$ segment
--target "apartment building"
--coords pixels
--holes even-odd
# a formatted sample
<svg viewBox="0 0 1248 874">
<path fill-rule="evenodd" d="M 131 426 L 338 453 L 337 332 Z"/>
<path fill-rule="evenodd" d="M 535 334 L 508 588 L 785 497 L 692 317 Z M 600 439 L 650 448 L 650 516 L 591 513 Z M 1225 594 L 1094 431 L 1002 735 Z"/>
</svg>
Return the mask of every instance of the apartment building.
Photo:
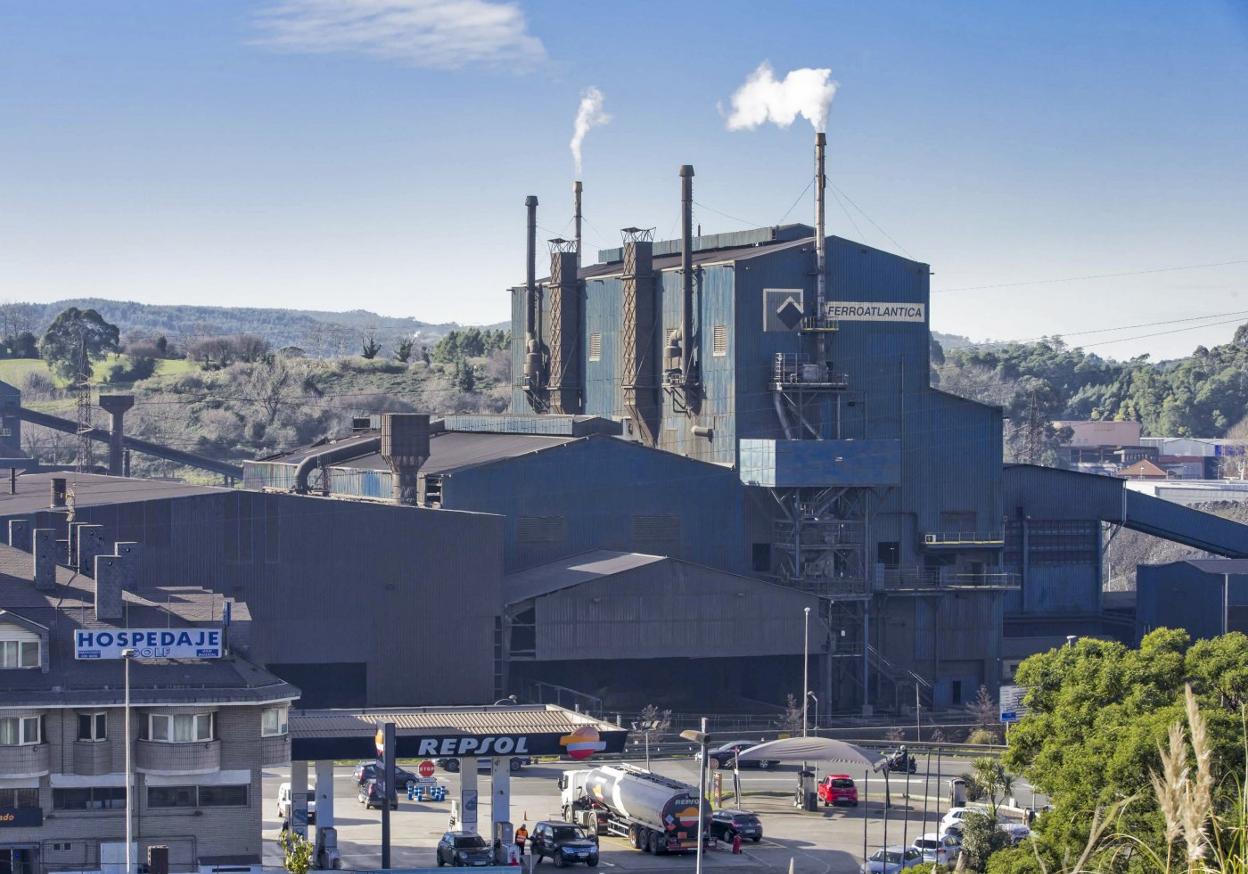
<svg viewBox="0 0 1248 874">
<path fill-rule="evenodd" d="M 79 556 L 91 576 L 57 564 L 57 544 L 50 530 L 16 531 L 12 546 L 0 546 L 0 872 L 32 874 L 61 870 L 120 870 L 125 861 L 126 743 L 130 743 L 133 777 L 132 826 L 138 862 L 146 861 L 150 846 L 168 847 L 171 871 L 192 871 L 203 865 L 258 864 L 261 858 L 262 768 L 288 763 L 290 752 L 286 713 L 298 689 L 230 652 L 230 636 L 247 634 L 247 615 L 231 616 L 222 595 L 195 587 L 164 586 L 136 595 L 126 581 L 133 580 L 140 551 L 132 544 L 116 544 L 111 555 Z M 127 664 L 130 702 L 128 735 L 125 702 Z"/>
</svg>

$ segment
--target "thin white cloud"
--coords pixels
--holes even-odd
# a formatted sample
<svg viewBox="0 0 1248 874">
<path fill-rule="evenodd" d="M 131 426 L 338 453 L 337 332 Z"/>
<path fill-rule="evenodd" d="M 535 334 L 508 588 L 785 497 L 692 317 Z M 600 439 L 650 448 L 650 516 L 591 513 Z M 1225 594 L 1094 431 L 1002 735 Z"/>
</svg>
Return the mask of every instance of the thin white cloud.
<svg viewBox="0 0 1248 874">
<path fill-rule="evenodd" d="M 256 24 L 263 35 L 258 43 L 274 49 L 295 52 L 359 54 L 430 69 L 455 69 L 478 65 L 527 70 L 547 60 L 546 51 L 540 39 L 529 34 L 523 11 L 513 3 L 484 0 L 280 0 L 267 6 L 256 16 Z"/>
</svg>

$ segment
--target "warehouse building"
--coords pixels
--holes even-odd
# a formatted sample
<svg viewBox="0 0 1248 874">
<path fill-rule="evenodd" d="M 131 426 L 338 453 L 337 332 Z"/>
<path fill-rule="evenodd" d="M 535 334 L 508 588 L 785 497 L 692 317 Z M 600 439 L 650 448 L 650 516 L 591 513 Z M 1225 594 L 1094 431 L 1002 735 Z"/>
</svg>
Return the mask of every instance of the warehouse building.
<svg viewBox="0 0 1248 874">
<path fill-rule="evenodd" d="M 1135 618 L 1135 635 L 1137 640 L 1156 628 L 1183 628 L 1195 639 L 1207 639 L 1231 632 L 1248 633 L 1248 559 L 1193 559 L 1161 565 L 1141 565 L 1137 571 L 1137 600 Z"/>
<path fill-rule="evenodd" d="M 241 654 L 302 689 L 307 707 L 405 706 L 416 703 L 473 704 L 495 700 L 502 684 L 501 657 L 496 651 L 501 597 L 503 518 L 489 514 L 446 511 L 74 473 L 38 473 L 17 477 L 17 491 L 0 504 L 0 522 L 10 533 L 10 542 L 29 550 L 33 529 L 49 529 L 60 564 L 90 571 L 90 557 L 103 543 L 134 542 L 143 550 L 132 590 L 145 597 L 174 581 L 219 593 L 237 614 L 245 609 L 256 632 L 238 643 Z"/>
<path fill-rule="evenodd" d="M 0 545 L 0 806 L 6 818 L 0 831 L 0 871 L 33 874 L 49 870 L 94 870 L 125 862 L 126 744 L 130 745 L 134 772 L 132 825 L 138 860 L 147 861 L 149 847 L 167 847 L 170 868 L 183 871 L 211 865 L 253 865 L 261 862 L 262 771 L 291 760 L 286 713 L 300 690 L 239 655 L 229 639 L 246 621 L 224 628 L 220 594 L 197 586 L 159 585 L 140 595 L 124 587 L 138 560 L 133 544 L 116 544 L 93 560 L 94 579 L 56 564 L 48 531 L 38 531 L 34 553 Z M 160 646 L 171 645 L 185 634 L 189 651 L 140 648 L 129 669 L 130 737 L 124 707 L 125 668 L 116 639 L 137 629 L 154 629 Z"/>
</svg>

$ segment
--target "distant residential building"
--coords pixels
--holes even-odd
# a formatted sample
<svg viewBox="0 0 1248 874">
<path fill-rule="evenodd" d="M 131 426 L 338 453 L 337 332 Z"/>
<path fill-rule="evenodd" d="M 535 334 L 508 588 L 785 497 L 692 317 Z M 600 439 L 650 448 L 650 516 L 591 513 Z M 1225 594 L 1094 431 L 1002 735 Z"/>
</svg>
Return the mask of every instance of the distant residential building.
<svg viewBox="0 0 1248 874">
<path fill-rule="evenodd" d="M 1070 430 L 1072 436 L 1061 446 L 1066 460 L 1072 467 L 1082 469 L 1082 465 L 1129 465 L 1146 458 L 1155 457 L 1156 450 L 1141 446 L 1141 423 L 1125 421 L 1063 420 L 1052 422 L 1053 428 Z"/>
<path fill-rule="evenodd" d="M 1165 469 L 1146 459 L 1143 459 L 1120 470 L 1120 476 L 1129 479 L 1165 480 L 1170 478 L 1170 474 Z"/>
</svg>

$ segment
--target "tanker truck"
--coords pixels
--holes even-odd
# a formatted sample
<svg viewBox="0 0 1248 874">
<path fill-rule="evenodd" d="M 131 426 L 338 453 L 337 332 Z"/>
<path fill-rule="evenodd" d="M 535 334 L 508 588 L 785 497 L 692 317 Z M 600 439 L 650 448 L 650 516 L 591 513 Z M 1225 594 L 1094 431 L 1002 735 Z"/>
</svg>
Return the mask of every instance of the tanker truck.
<svg viewBox="0 0 1248 874">
<path fill-rule="evenodd" d="M 633 847 L 654 854 L 696 850 L 698 834 L 698 794 L 696 788 L 680 782 L 627 764 L 564 772 L 559 779 L 563 815 L 566 820 L 580 824 L 602 835 L 613 835 L 627 838 Z M 709 836 L 711 811 L 709 801 L 702 804 L 703 834 Z"/>
</svg>

